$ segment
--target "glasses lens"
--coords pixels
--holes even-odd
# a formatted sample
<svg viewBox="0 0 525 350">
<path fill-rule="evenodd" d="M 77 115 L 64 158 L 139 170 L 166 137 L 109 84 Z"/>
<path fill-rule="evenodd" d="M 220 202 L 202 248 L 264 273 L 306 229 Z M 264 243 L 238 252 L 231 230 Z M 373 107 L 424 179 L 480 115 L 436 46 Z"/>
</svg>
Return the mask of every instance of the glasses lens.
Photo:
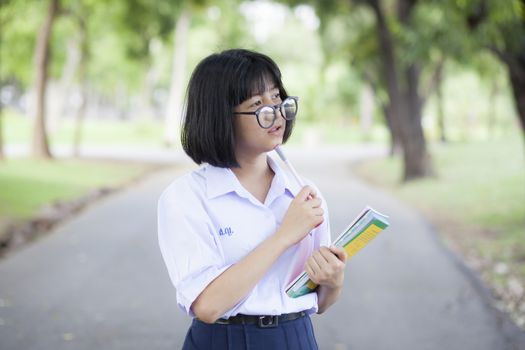
<svg viewBox="0 0 525 350">
<path fill-rule="evenodd" d="M 284 100 L 281 106 L 281 112 L 283 117 L 287 120 L 292 120 L 295 118 L 297 111 L 297 104 L 295 100 L 296 99 L 288 98 Z"/>
<path fill-rule="evenodd" d="M 269 128 L 273 125 L 276 118 L 275 117 L 274 109 L 270 107 L 263 107 L 260 111 L 258 115 L 258 118 L 260 126 L 264 128 Z"/>
</svg>

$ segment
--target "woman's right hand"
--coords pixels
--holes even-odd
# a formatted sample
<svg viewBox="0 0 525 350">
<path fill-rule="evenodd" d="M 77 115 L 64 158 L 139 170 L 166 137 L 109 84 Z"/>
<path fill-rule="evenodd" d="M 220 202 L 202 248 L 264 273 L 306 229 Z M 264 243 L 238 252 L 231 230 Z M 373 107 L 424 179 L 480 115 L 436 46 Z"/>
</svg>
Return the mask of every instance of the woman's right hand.
<svg viewBox="0 0 525 350">
<path fill-rule="evenodd" d="M 322 200 L 317 197 L 314 189 L 309 186 L 304 186 L 291 203 L 284 217 L 281 225 L 276 234 L 285 240 L 289 246 L 297 243 L 307 235 L 312 230 L 321 224 L 324 220 L 323 216 L 324 212 L 321 206 Z"/>
</svg>

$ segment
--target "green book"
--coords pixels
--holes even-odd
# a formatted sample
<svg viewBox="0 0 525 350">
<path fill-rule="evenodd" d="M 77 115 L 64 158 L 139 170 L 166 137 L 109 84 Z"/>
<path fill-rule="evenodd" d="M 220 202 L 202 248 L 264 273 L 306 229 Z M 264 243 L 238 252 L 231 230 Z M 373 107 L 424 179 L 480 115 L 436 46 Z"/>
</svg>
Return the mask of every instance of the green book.
<svg viewBox="0 0 525 350">
<path fill-rule="evenodd" d="M 372 208 L 367 206 L 354 220 L 338 237 L 333 243 L 336 247 L 340 247 L 344 249 L 348 255 L 348 259 L 352 257 L 364 247 L 382 231 L 389 226 L 388 216 L 382 214 Z M 289 297 L 296 298 L 312 292 L 317 288 L 317 284 L 310 280 L 307 273 L 304 271 L 286 286 L 286 292 Z"/>
</svg>

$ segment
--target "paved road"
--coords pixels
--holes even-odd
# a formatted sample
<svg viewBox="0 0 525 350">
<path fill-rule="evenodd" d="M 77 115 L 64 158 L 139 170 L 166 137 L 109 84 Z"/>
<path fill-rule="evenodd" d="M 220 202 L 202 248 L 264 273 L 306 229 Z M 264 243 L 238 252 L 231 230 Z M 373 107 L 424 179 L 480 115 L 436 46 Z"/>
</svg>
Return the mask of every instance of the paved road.
<svg viewBox="0 0 525 350">
<path fill-rule="evenodd" d="M 63 224 L 51 234 L 0 261 L 0 350 L 118 349 L 180 349 L 189 321 L 177 308 L 173 291 L 159 253 L 156 237 L 156 201 L 163 188 L 180 172 L 181 168 L 156 174 L 127 190 L 106 198 L 85 210 L 77 217 Z M 381 153 L 381 149 L 328 150 L 312 152 L 289 149 L 289 155 L 299 172 L 315 181 L 323 192 L 330 208 L 333 237 L 368 203 L 391 216 L 391 227 L 348 263 L 345 291 L 339 302 L 323 315 L 313 316 L 320 349 L 379 349 L 449 349 L 476 350 L 525 349 L 525 335 L 489 306 L 487 293 L 455 257 L 442 247 L 429 226 L 416 213 L 389 196 L 367 186 L 353 178 L 350 169 L 351 162 L 363 156 Z"/>
</svg>

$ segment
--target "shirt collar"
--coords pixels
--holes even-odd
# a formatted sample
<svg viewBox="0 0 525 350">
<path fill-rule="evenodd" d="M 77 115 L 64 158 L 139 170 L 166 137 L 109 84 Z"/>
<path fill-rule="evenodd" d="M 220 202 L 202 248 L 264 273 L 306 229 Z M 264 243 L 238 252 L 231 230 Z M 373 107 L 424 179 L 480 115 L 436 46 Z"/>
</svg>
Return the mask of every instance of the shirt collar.
<svg viewBox="0 0 525 350">
<path fill-rule="evenodd" d="M 270 167 L 271 167 L 275 174 L 270 191 L 271 193 L 274 188 L 276 193 L 283 193 L 287 190 L 294 197 L 301 189 L 294 179 L 291 178 L 291 174 L 287 171 L 284 171 L 280 166 L 275 160 L 274 158 L 269 155 L 268 158 L 268 163 Z"/>
<path fill-rule="evenodd" d="M 207 164 L 205 167 L 206 189 L 206 193 L 209 200 L 231 192 L 236 192 L 239 196 L 248 198 L 251 197 L 245 188 L 240 183 L 235 175 L 230 168 L 223 168 L 217 167 Z M 290 174 L 284 171 L 272 157 L 268 154 L 267 160 L 270 167 L 271 167 L 275 174 L 267 197 L 267 202 L 270 204 L 274 197 L 283 194 L 286 190 L 293 196 L 300 191 L 299 185 L 289 179 Z"/>
<path fill-rule="evenodd" d="M 213 198 L 232 192 L 236 192 L 239 194 L 244 194 L 246 191 L 239 182 L 234 173 L 228 168 L 223 168 L 214 166 L 207 164 L 205 168 L 206 188 L 206 192 L 209 199 Z"/>
</svg>

